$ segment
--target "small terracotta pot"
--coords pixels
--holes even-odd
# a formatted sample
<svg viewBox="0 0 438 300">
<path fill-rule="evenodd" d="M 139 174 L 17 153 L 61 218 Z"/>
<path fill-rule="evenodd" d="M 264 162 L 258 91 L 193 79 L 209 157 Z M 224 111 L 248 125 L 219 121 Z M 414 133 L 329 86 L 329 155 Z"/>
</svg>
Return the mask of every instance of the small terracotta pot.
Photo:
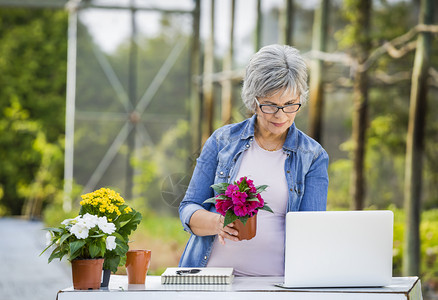
<svg viewBox="0 0 438 300">
<path fill-rule="evenodd" d="M 257 222 L 257 215 L 253 215 L 255 216 L 249 218 L 244 226 L 240 220 L 238 220 L 234 221 L 234 228 L 238 231 L 238 235 L 237 236 L 239 240 L 249 240 L 256 236 Z"/>
<path fill-rule="evenodd" d="M 74 289 L 80 290 L 99 289 L 101 284 L 102 270 L 104 259 L 100 258 L 101 259 L 76 259 L 72 261 L 72 273 L 73 285 Z"/>
<path fill-rule="evenodd" d="M 128 284 L 145 284 L 146 275 L 150 265 L 151 255 L 151 250 L 129 250 L 127 253 L 127 259 L 125 264 L 128 277 Z"/>
</svg>

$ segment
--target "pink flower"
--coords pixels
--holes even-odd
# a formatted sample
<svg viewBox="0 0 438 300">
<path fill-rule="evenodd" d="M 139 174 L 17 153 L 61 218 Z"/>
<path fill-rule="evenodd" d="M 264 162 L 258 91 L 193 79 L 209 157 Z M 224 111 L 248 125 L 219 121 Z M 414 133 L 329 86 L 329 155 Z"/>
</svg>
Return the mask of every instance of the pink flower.
<svg viewBox="0 0 438 300">
<path fill-rule="evenodd" d="M 235 192 L 239 191 L 239 187 L 236 185 L 229 185 L 226 190 L 225 193 L 226 196 L 231 198 Z"/>
<path fill-rule="evenodd" d="M 230 200 L 216 200 L 216 204 L 215 205 L 217 212 L 224 216 L 225 216 L 226 213 L 228 209 L 229 209 L 233 206 L 233 202 Z"/>
<path fill-rule="evenodd" d="M 247 193 L 239 191 L 239 186 L 235 185 L 229 185 L 227 188 L 227 189 L 224 194 L 232 200 L 233 204 L 236 204 L 245 202 L 246 198 L 248 197 Z"/>
<path fill-rule="evenodd" d="M 254 187 L 253 180 L 247 179 L 246 180 L 246 181 L 249 187 Z"/>
<path fill-rule="evenodd" d="M 243 203 L 247 200 L 245 199 L 249 196 L 244 192 L 241 192 L 237 191 L 231 196 L 233 204 L 237 205 L 238 204 Z"/>
<path fill-rule="evenodd" d="M 263 207 L 264 205 L 264 200 L 261 196 L 260 193 L 255 196 L 258 198 L 259 202 L 257 203 L 258 205 L 258 207 Z"/>
<path fill-rule="evenodd" d="M 241 203 L 234 206 L 234 212 L 236 215 L 237 216 L 248 216 L 246 215 L 252 216 L 257 213 L 257 209 L 259 204 L 257 201 L 247 201 L 242 203 Z"/>
</svg>

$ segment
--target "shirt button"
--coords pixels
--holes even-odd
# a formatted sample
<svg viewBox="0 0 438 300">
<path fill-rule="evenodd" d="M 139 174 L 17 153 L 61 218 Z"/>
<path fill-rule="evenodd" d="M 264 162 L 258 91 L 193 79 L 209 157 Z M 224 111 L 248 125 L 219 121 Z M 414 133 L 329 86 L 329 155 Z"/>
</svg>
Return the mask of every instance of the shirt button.
<svg viewBox="0 0 438 300">
<path fill-rule="evenodd" d="M 287 173 L 289 174 L 290 172 L 288 169 Z"/>
<path fill-rule="evenodd" d="M 249 148 L 249 144 L 247 144 L 246 147 Z"/>
<path fill-rule="evenodd" d="M 204 256 L 204 260 L 207 260 L 207 256 Z"/>
<path fill-rule="evenodd" d="M 222 171 L 221 170 L 220 175 L 223 175 L 225 173 Z"/>
<path fill-rule="evenodd" d="M 290 187 L 290 191 L 293 191 L 292 187 L 291 189 Z"/>
</svg>

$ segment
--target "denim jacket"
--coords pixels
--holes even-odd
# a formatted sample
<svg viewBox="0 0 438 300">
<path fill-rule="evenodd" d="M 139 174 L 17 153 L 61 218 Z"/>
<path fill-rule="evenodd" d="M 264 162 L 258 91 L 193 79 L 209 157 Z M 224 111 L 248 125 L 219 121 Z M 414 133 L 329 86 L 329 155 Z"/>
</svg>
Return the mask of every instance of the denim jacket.
<svg viewBox="0 0 438 300">
<path fill-rule="evenodd" d="M 179 208 L 180 218 L 185 231 L 192 233 L 179 263 L 180 267 L 205 267 L 207 263 L 211 253 L 215 236 L 197 236 L 193 234 L 189 226 L 190 219 L 193 213 L 200 209 L 205 209 L 216 213 L 215 206 L 211 204 L 202 204 L 207 199 L 214 196 L 214 191 L 210 186 L 217 183 L 234 181 L 242 160 L 242 155 L 252 144 L 254 140 L 254 127 L 257 115 L 254 116 L 240 123 L 227 125 L 216 130 L 206 142 L 198 159 L 188 188 Z M 326 209 L 326 204 L 328 184 L 328 156 L 325 150 L 315 141 L 299 130 L 292 124 L 288 132 L 283 148 L 287 156 L 284 168 L 289 191 L 287 207 L 287 211 L 320 211 Z"/>
</svg>

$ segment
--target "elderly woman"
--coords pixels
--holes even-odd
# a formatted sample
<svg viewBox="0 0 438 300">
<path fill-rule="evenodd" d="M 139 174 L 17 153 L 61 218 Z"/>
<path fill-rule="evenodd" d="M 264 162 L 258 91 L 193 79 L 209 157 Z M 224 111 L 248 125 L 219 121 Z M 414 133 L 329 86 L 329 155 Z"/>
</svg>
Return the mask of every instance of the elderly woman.
<svg viewBox="0 0 438 300">
<path fill-rule="evenodd" d="M 306 101 L 308 92 L 307 81 L 307 69 L 304 61 L 297 50 L 289 46 L 271 45 L 263 48 L 252 57 L 247 67 L 242 90 L 243 101 L 247 108 L 254 113 L 252 117 L 240 123 L 227 125 L 215 131 L 205 144 L 199 158 L 186 194 L 179 208 L 181 221 L 186 231 L 190 232 L 191 236 L 180 261 L 180 267 L 233 267 L 235 276 L 284 276 L 285 215 L 289 211 L 316 211 L 325 210 L 328 184 L 328 155 L 320 145 L 295 127 L 294 120 L 302 104 Z M 232 223 L 224 227 L 224 217 L 216 212 L 214 205 L 202 203 L 207 199 L 214 196 L 212 184 L 224 182 L 231 183 L 245 175 L 257 185 L 265 184 L 270 187 L 261 195 L 275 213 L 259 211 L 257 219 L 257 235 L 251 240 L 238 241 L 236 236 L 237 232 Z"/>
</svg>

